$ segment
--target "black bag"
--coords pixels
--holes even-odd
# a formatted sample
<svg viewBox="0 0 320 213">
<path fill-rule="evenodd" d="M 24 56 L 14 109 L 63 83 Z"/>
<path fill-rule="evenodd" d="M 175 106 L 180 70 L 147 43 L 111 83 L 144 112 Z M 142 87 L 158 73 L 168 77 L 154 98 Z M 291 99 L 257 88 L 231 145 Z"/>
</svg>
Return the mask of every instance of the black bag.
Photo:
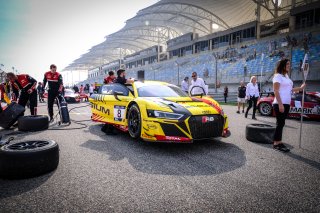
<svg viewBox="0 0 320 213">
<path fill-rule="evenodd" d="M 26 109 L 22 106 L 14 102 L 13 102 L 8 105 L 8 107 L 1 113 L 0 114 L 0 126 L 5 129 L 8 129 L 17 121 L 18 117 L 22 116 L 25 110 Z"/>
<path fill-rule="evenodd" d="M 62 95 L 59 97 L 57 97 L 57 102 L 59 106 L 60 122 L 63 123 L 63 124 L 68 123 L 70 124 L 70 120 L 68 108 L 67 103 Z"/>
</svg>

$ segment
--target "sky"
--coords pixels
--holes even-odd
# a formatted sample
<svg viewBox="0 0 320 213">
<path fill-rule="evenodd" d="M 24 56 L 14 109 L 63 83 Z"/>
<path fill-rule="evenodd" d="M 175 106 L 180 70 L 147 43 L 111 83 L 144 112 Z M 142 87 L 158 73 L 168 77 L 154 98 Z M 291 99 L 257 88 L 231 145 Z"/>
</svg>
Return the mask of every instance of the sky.
<svg viewBox="0 0 320 213">
<path fill-rule="evenodd" d="M 20 73 L 28 74 L 40 81 L 43 77 L 44 72 L 49 70 L 50 64 L 56 64 L 59 71 L 88 51 L 91 47 L 104 41 L 104 37 L 121 29 L 125 25 L 125 21 L 135 16 L 138 11 L 157 2 L 159 0 L 52 0 L 0 0 L 0 63 L 5 66 L 0 68 L 8 72 L 13 70 L 12 67 Z"/>
</svg>

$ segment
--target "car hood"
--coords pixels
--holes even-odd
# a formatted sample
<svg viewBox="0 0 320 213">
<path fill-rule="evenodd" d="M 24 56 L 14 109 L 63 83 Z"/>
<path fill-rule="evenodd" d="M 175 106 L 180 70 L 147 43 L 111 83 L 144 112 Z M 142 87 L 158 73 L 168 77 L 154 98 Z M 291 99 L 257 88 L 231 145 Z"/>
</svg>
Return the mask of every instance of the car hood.
<svg viewBox="0 0 320 213">
<path fill-rule="evenodd" d="M 222 110 L 220 106 L 212 99 L 208 98 L 183 97 L 157 98 L 159 97 L 153 98 L 154 97 L 151 98 L 147 97 L 149 98 L 144 98 L 147 102 L 147 109 L 151 109 L 155 110 L 173 112 L 182 114 L 193 115 L 198 115 L 217 114 L 221 114 Z"/>
</svg>

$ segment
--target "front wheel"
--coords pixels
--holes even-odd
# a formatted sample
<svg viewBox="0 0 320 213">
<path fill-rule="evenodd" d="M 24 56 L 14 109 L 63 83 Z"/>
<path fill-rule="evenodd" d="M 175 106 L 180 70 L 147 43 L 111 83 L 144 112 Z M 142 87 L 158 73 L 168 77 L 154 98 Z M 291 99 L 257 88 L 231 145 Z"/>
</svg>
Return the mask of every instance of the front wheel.
<svg viewBox="0 0 320 213">
<path fill-rule="evenodd" d="M 128 131 L 131 137 L 134 138 L 139 138 L 141 134 L 141 114 L 138 106 L 136 105 L 132 105 L 129 110 L 128 115 Z"/>
<path fill-rule="evenodd" d="M 267 116 L 271 116 L 272 114 L 272 106 L 271 104 L 266 102 L 261 102 L 263 103 L 260 103 L 258 108 L 260 113 L 262 114 L 260 115 Z"/>
</svg>

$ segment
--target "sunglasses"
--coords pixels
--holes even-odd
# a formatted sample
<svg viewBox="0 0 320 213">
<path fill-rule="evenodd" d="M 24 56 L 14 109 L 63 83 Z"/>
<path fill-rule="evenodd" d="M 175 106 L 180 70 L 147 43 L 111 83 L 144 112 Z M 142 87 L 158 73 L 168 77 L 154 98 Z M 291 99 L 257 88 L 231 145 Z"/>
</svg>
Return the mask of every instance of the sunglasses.
<svg viewBox="0 0 320 213">
<path fill-rule="evenodd" d="M 195 75 L 192 76 L 193 78 L 198 76 Z"/>
</svg>

